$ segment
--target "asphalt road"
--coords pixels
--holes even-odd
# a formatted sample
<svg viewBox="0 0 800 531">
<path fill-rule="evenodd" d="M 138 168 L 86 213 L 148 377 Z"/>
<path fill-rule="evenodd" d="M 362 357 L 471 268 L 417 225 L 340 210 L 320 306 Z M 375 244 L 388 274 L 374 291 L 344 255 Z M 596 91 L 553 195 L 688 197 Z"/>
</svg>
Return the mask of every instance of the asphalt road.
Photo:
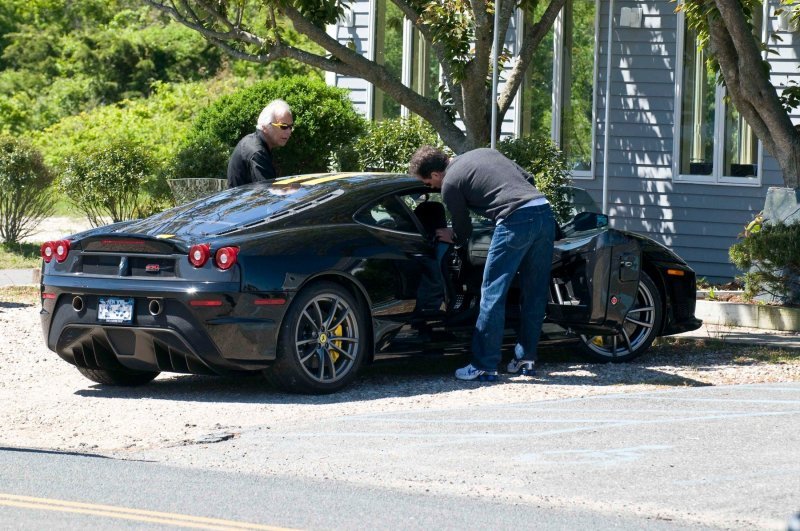
<svg viewBox="0 0 800 531">
<path fill-rule="evenodd" d="M 172 467 L 158 463 L 115 460 L 94 456 L 0 449 L 0 468 L 3 472 L 0 490 L 0 521 L 3 527 L 17 530 L 138 529 L 194 528 L 199 529 L 492 529 L 632 529 L 644 525 L 653 530 L 674 530 L 687 528 L 667 521 L 645 520 L 628 515 L 600 514 L 592 511 L 566 508 L 553 509 L 445 496 L 425 496 L 372 487 L 361 487 L 344 482 L 289 479 Z"/>
<path fill-rule="evenodd" d="M 0 450 L 0 522 L 13 523 L 14 529 L 135 528 L 200 525 L 209 528 L 253 528 L 242 522 L 284 528 L 325 529 L 478 529 L 580 529 L 783 529 L 800 505 L 800 383 L 673 389 L 663 391 L 466 408 L 454 411 L 421 410 L 387 414 L 349 415 L 298 423 L 281 429 L 255 428 L 205 444 L 137 451 L 137 462 L 12 449 Z M 292 460 L 294 474 L 259 473 L 269 460 Z M 408 482 L 427 484 L 426 495 L 408 489 Z M 169 514 L 120 513 L 119 507 Z M 57 505 L 53 500 L 87 503 L 93 506 Z M 196 517 L 221 519 L 225 522 L 201 521 Z"/>
</svg>

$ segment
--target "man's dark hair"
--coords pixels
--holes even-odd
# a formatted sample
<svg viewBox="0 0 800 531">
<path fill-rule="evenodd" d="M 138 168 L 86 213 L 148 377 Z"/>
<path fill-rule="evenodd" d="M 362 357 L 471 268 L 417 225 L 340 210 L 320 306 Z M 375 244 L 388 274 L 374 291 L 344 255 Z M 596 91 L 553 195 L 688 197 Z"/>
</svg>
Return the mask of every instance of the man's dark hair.
<svg viewBox="0 0 800 531">
<path fill-rule="evenodd" d="M 425 179 L 430 178 L 432 172 L 440 172 L 445 171 L 449 161 L 448 157 L 444 152 L 439 149 L 429 145 L 424 145 L 417 150 L 412 157 L 409 166 L 409 173 L 412 175 L 417 175 Z"/>
</svg>

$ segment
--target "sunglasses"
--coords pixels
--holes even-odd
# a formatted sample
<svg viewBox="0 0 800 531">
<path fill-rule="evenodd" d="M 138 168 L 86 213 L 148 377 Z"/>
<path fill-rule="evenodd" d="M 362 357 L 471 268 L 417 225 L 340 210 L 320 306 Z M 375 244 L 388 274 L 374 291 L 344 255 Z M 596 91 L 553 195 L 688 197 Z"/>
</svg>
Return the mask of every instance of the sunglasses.
<svg viewBox="0 0 800 531">
<path fill-rule="evenodd" d="M 282 130 L 293 129 L 294 125 L 295 124 L 288 124 L 281 122 L 275 122 L 270 124 L 274 126 L 278 127 Z"/>
</svg>

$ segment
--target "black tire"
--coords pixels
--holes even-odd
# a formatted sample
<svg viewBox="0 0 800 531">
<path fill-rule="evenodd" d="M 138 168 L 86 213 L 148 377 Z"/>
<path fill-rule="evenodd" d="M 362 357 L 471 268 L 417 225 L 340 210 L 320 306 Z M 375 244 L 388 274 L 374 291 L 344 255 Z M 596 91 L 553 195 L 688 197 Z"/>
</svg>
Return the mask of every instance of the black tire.
<svg viewBox="0 0 800 531">
<path fill-rule="evenodd" d="M 622 333 L 612 336 L 591 336 L 581 335 L 582 347 L 586 354 L 594 360 L 602 362 L 622 362 L 629 361 L 641 355 L 645 352 L 660 333 L 663 319 L 663 302 L 659 291 L 652 279 L 646 273 L 642 271 L 636 298 L 633 306 L 626 315 Z"/>
<path fill-rule="evenodd" d="M 265 370 L 265 375 L 272 383 L 289 392 L 314 394 L 325 394 L 335 392 L 350 384 L 355 377 L 365 357 L 368 346 L 366 319 L 360 303 L 346 288 L 331 282 L 317 282 L 303 289 L 294 300 L 282 323 L 278 341 L 276 361 L 271 368 Z"/>
<path fill-rule="evenodd" d="M 116 370 L 96 369 L 90 369 L 82 367 L 77 367 L 78 371 L 88 379 L 101 384 L 131 387 L 144 385 L 156 378 L 161 373 L 157 372 L 146 372 L 120 369 Z"/>
</svg>

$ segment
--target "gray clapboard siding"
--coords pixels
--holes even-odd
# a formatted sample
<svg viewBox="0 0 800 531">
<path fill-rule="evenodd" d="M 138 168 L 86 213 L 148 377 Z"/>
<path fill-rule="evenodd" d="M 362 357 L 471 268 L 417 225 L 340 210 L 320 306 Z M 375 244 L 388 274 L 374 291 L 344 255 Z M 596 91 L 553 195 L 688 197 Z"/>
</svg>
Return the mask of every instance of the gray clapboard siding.
<svg viewBox="0 0 800 531">
<path fill-rule="evenodd" d="M 674 173 L 675 117 L 675 80 L 678 73 L 677 41 L 679 18 L 674 11 L 676 3 L 660 0 L 641 1 L 619 0 L 614 3 L 613 26 L 609 28 L 609 0 L 598 2 L 599 23 L 595 113 L 594 174 L 576 181 L 576 185 L 586 189 L 601 206 L 604 172 L 605 136 L 608 131 L 607 195 L 609 216 L 612 226 L 642 233 L 669 246 L 690 263 L 699 275 L 712 281 L 729 279 L 738 274 L 728 259 L 728 250 L 744 227 L 763 207 L 767 189 L 771 186 L 783 186 L 782 174 L 774 158 L 764 151 L 759 162 L 760 180 L 737 184 L 701 184 L 678 181 Z M 781 41 L 769 44 L 778 53 L 769 55 L 773 83 L 779 91 L 792 80 L 800 81 L 800 32 L 778 31 Z M 354 0 L 355 27 L 331 29 L 342 44 L 352 40 L 360 52 L 368 56 L 372 47 L 370 0 Z M 366 114 L 370 99 L 368 85 L 361 80 L 329 75 L 329 83 L 349 88 L 354 105 Z M 622 7 L 641 8 L 643 12 L 642 28 L 627 28 L 618 26 Z M 506 115 L 502 129 L 505 137 L 516 129 L 514 110 Z M 515 46 L 514 35 L 506 36 L 506 45 L 513 50 Z M 771 16 L 767 21 L 771 30 L 777 30 L 777 19 Z M 605 114 L 607 104 L 610 117 L 606 125 Z M 799 110 L 794 116 L 795 123 L 800 122 Z M 773 8 L 779 0 L 769 0 Z M 610 78 L 610 94 L 605 93 Z M 611 69 L 607 68 L 610 49 Z M 609 30 L 613 39 L 609 47 Z"/>
</svg>

